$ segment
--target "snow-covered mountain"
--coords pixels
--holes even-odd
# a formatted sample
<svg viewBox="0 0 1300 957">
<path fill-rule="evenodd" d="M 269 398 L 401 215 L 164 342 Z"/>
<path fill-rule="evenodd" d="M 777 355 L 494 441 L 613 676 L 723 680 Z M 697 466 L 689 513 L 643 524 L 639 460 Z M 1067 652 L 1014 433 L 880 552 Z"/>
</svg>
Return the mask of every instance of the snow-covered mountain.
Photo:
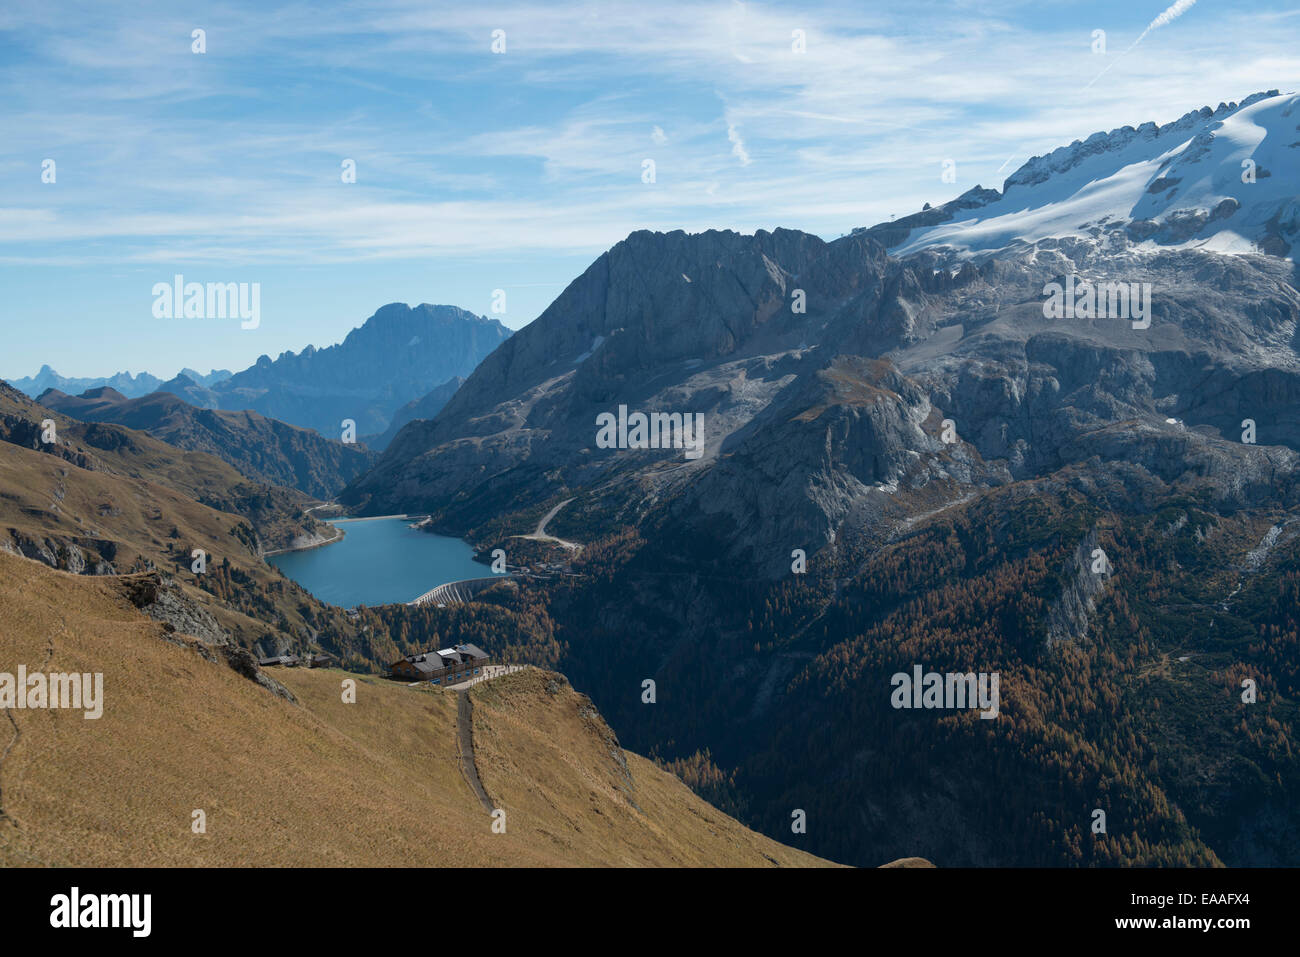
<svg viewBox="0 0 1300 957">
<path fill-rule="evenodd" d="M 1229 253 L 1261 252 L 1288 257 L 1300 237 L 1300 94 L 1271 91 L 1253 94 L 1241 102 L 1202 108 L 1160 127 L 1151 122 L 1096 134 L 1028 161 L 1006 180 L 1001 193 L 978 186 L 949 203 L 863 231 L 882 241 L 893 255 L 905 256 L 921 249 L 948 246 L 963 257 L 1054 237 L 1088 237 L 1111 242 L 1118 236 L 1137 246 L 1188 246 Z"/>
</svg>

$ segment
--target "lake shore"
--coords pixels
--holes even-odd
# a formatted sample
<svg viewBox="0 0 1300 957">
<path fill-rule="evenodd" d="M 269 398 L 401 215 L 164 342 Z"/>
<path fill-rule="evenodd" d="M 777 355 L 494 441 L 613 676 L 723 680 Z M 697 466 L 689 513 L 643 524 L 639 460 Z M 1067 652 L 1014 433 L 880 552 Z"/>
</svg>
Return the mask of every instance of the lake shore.
<svg viewBox="0 0 1300 957">
<path fill-rule="evenodd" d="M 339 542 L 346 536 L 344 530 L 336 527 L 334 537 L 301 545 L 297 545 L 286 548 L 262 552 L 263 559 L 293 552 L 307 551 Z"/>
<path fill-rule="evenodd" d="M 337 543 L 345 537 L 345 531 L 337 526 L 345 524 L 393 519 L 412 520 L 422 520 L 427 519 L 427 515 L 412 515 L 397 514 L 393 515 L 350 517 L 326 519 L 319 520 L 335 527 L 336 534 L 331 538 L 290 547 L 262 552 L 262 557 L 266 558 L 294 552 L 308 551 Z M 316 506 L 307 510 L 308 514 L 316 508 L 321 508 L 326 506 Z"/>
<path fill-rule="evenodd" d="M 349 517 L 333 519 L 322 519 L 322 521 L 328 521 L 332 524 L 339 524 L 363 522 L 391 519 L 414 520 L 428 518 L 424 515 L 392 514 L 394 515 Z"/>
</svg>

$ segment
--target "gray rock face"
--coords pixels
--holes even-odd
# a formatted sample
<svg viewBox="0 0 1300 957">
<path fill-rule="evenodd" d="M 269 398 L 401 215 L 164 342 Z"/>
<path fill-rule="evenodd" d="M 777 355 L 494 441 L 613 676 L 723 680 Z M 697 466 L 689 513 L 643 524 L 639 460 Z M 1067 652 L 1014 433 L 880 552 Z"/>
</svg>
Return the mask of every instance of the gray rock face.
<svg viewBox="0 0 1300 957">
<path fill-rule="evenodd" d="M 57 535 L 36 537 L 16 529 L 0 529 L 0 547 L 11 553 L 41 562 L 51 567 L 75 574 L 103 575 L 116 573 L 110 559 L 117 553 L 115 544 L 108 541 Z"/>
<path fill-rule="evenodd" d="M 1096 598 L 1105 588 L 1113 569 L 1103 550 L 1099 550 L 1097 533 L 1093 531 L 1087 535 L 1074 552 L 1065 570 L 1065 583 L 1060 596 L 1052 605 L 1047 622 L 1048 646 L 1062 642 L 1083 640 L 1088 637 L 1090 620 L 1095 608 Z"/>
<path fill-rule="evenodd" d="M 724 450 L 717 463 L 684 492 L 673 513 L 702 536 L 728 544 L 727 559 L 775 576 L 789 569 L 792 550 L 800 547 L 809 555 L 832 543 L 843 521 L 856 507 L 870 507 L 870 499 L 885 499 L 902 483 L 920 483 L 983 470 L 959 447 L 946 450 L 927 395 L 888 362 L 845 356 L 801 379 L 734 437 L 734 448 Z"/>
<path fill-rule="evenodd" d="M 715 231 L 700 235 L 635 233 L 593 264 L 539 319 L 516 335 L 477 369 L 433 422 L 414 422 L 398 435 L 374 470 L 344 493 L 343 500 L 376 508 L 423 503 L 423 508 L 477 490 L 488 476 L 505 483 L 505 495 L 520 499 L 540 491 L 552 469 L 561 468 L 581 484 L 683 459 L 679 451 L 637 450 L 629 457 L 596 448 L 596 416 L 625 405 L 631 410 L 696 413 L 706 415 L 705 463 L 803 368 L 811 371 L 830 358 L 823 354 L 807 362 L 805 354 L 833 322 L 847 333 L 903 336 L 907 327 L 902 315 L 878 308 L 891 283 L 905 283 L 901 269 L 889 268 L 880 245 L 864 238 L 829 245 L 810 235 L 780 230 L 749 237 Z"/>
<path fill-rule="evenodd" d="M 461 532 L 579 489 L 585 520 L 599 527 L 666 517 L 696 537 L 724 543 L 725 557 L 767 575 L 781 574 L 796 546 L 814 552 L 833 543 L 846 523 L 878 532 L 978 488 L 1046 475 L 1070 464 L 1106 469 L 1119 462 L 1136 485 L 1135 500 L 1194 486 L 1227 503 L 1294 502 L 1300 372 L 1297 338 L 1300 306 L 1292 263 L 1271 257 L 1179 250 L 1141 251 L 1120 237 L 1104 243 L 1067 237 L 1002 250 L 975 263 L 941 248 L 893 260 L 875 239 L 861 233 L 830 243 L 784 229 L 774 233 L 634 234 L 598 260 L 542 316 L 486 360 L 433 422 L 414 422 L 397 436 L 374 470 L 346 489 L 343 500 L 367 512 L 430 511 Z M 596 441 L 596 416 L 624 405 L 630 410 L 704 413 L 704 454 L 691 460 L 675 449 L 602 449 Z M 1149 325 L 1117 315 L 1049 318 L 1044 308 L 1048 284 L 1069 280 L 1149 291 Z M 1256 444 L 1241 441 L 1247 418 L 1255 422 Z"/>
<path fill-rule="evenodd" d="M 134 592 L 133 599 L 139 608 L 156 620 L 168 624 L 176 631 L 195 637 L 206 644 L 217 645 L 231 642 L 229 635 L 208 612 L 191 599 L 172 583 L 154 575 L 147 580 L 156 580 L 156 587 L 145 587 Z"/>
</svg>

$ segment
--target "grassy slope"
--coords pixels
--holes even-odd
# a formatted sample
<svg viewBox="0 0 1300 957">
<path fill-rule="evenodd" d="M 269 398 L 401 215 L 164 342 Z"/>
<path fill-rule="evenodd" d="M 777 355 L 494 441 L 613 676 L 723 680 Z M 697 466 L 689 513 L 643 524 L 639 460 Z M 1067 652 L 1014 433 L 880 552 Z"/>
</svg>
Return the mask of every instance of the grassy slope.
<svg viewBox="0 0 1300 957">
<path fill-rule="evenodd" d="M 230 532 L 241 522 L 240 517 L 208 508 L 162 484 L 141 478 L 129 478 L 106 472 L 80 469 L 52 455 L 0 442 L 0 524 L 35 539 L 112 541 L 118 545 L 112 560 L 120 572 L 133 567 L 137 558 L 149 559 L 170 570 L 189 569 L 191 549 L 204 548 L 211 564 L 225 558 L 249 571 L 264 567 L 249 547 Z M 169 537 L 174 527 L 180 537 Z"/>
<path fill-rule="evenodd" d="M 818 863 L 817 859 L 754 833 L 699 798 L 678 779 L 645 759 L 618 747 L 617 740 L 586 696 L 575 693 L 564 679 L 547 671 L 529 670 L 479 685 L 473 689 L 475 754 L 480 777 L 493 802 L 507 810 L 508 829 L 517 827 L 533 846 L 544 848 L 564 861 L 576 864 L 734 866 L 762 864 L 799 865 Z"/>
<path fill-rule="evenodd" d="M 0 544 L 13 538 L 78 545 L 94 562 L 98 542 L 112 542 L 115 547 L 110 559 L 121 573 L 154 565 L 174 577 L 227 628 L 249 635 L 267 632 L 274 619 L 273 607 L 290 614 L 293 602 L 275 570 L 261 561 L 236 529 L 244 522 L 239 516 L 206 507 L 164 485 L 142 478 L 131 478 L 104 471 L 83 469 L 53 455 L 0 442 Z M 191 571 L 191 550 L 205 550 L 210 574 L 225 560 L 254 587 L 244 589 L 247 594 L 265 596 L 265 607 L 248 608 L 258 616 L 253 618 L 219 602 L 195 586 L 201 582 Z"/>
<path fill-rule="evenodd" d="M 179 449 L 142 432 L 111 424 L 83 423 L 39 405 L 0 382 L 0 436 L 5 445 L 35 451 L 74 467 L 159 486 L 215 509 L 244 517 L 256 530 L 267 548 L 283 547 L 316 529 L 314 521 L 301 519 L 300 512 L 309 497 L 296 490 L 253 482 L 217 457 L 206 453 Z M 58 441 L 54 447 L 39 443 L 40 423 L 46 419 L 56 422 Z"/>
<path fill-rule="evenodd" d="M 341 635 L 342 614 L 320 605 L 256 556 L 253 527 L 268 547 L 329 527 L 300 517 L 305 496 L 297 491 L 254 484 L 211 455 L 175 449 L 143 433 L 114 425 L 87 425 L 39 406 L 0 383 L 0 547 L 21 548 L 23 542 L 49 543 L 63 567 L 67 567 L 62 550 L 70 543 L 81 549 L 92 567 L 102 557 L 120 573 L 154 566 L 173 576 L 247 645 L 278 627 L 282 615 L 296 635 L 306 634 L 299 608 L 305 603 L 315 609 L 319 629 Z M 227 559 L 237 580 L 229 588 L 230 602 L 223 603 L 195 586 L 213 587 L 217 566 Z M 60 443 L 52 448 L 38 442 L 41 419 L 55 419 Z M 199 579 L 191 571 L 190 552 L 201 547 L 208 555 L 208 579 Z"/>
<path fill-rule="evenodd" d="M 359 678 L 355 705 L 341 702 L 342 672 L 290 670 L 275 674 L 299 698 L 298 706 L 277 698 L 229 669 L 163 638 L 162 626 L 142 616 L 121 596 L 118 579 L 73 576 L 0 551 L 0 658 L 5 669 L 103 672 L 105 701 L 103 718 L 85 721 L 80 711 L 13 710 L 0 718 L 0 833 L 0 865 L 369 865 L 772 864 L 825 864 L 749 831 L 705 804 L 673 777 L 615 746 L 604 724 L 560 678 L 555 695 L 546 690 L 547 672 L 511 675 L 475 689 L 475 748 L 488 793 L 507 810 L 507 834 L 492 834 L 489 819 L 458 770 L 455 693 Z M 198 807 L 207 813 L 207 834 L 191 833 L 191 812 Z M 626 784 L 642 811 L 632 810 L 618 784 Z M 626 756 L 632 780 L 625 780 L 615 754 Z"/>
</svg>

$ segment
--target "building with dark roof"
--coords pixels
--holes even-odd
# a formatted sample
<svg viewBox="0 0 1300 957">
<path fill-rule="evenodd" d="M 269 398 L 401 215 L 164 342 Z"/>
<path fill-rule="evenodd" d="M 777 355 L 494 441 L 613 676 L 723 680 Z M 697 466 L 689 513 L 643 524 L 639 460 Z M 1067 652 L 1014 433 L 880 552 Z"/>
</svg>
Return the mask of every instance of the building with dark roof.
<svg viewBox="0 0 1300 957">
<path fill-rule="evenodd" d="M 482 667 L 490 662 L 489 656 L 477 646 L 466 643 L 447 648 L 422 652 L 404 657 L 390 666 L 391 677 L 411 681 L 427 681 L 434 684 L 450 684 L 480 674 Z"/>
</svg>

